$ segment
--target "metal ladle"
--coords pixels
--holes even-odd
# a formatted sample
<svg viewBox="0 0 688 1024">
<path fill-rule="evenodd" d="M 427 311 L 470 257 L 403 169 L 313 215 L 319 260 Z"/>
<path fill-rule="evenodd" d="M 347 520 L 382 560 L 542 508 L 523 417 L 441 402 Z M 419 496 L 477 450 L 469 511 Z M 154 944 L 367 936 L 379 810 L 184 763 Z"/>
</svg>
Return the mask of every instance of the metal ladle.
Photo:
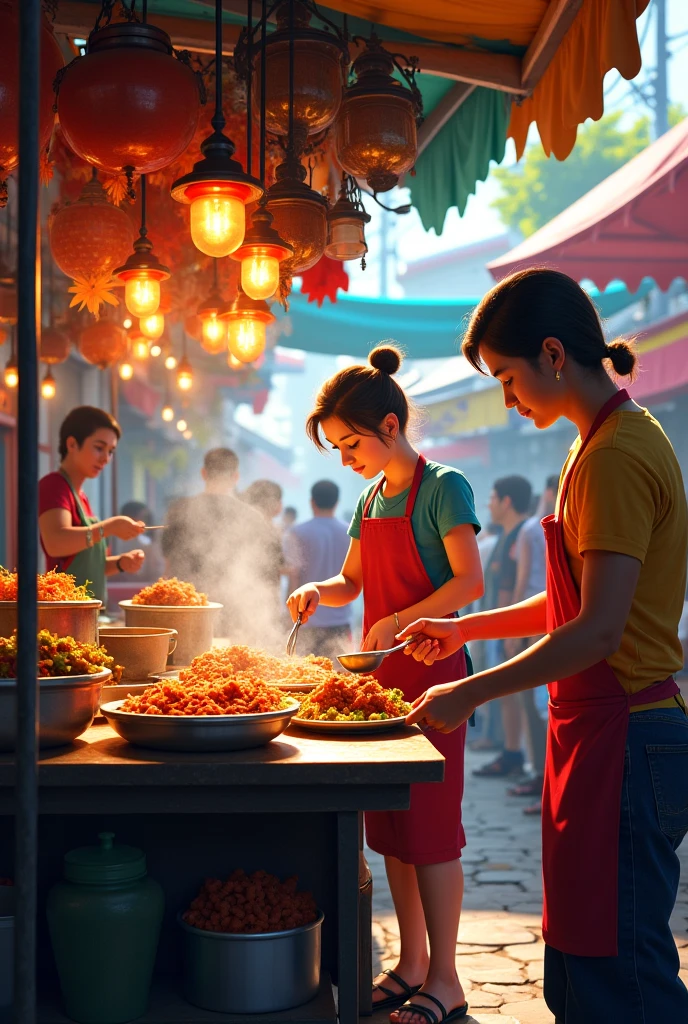
<svg viewBox="0 0 688 1024">
<path fill-rule="evenodd" d="M 386 657 L 402 650 L 415 638 L 407 637 L 404 642 L 388 650 L 361 651 L 337 656 L 337 659 L 346 670 L 355 673 L 370 673 L 375 671 L 379 668 Z"/>
</svg>

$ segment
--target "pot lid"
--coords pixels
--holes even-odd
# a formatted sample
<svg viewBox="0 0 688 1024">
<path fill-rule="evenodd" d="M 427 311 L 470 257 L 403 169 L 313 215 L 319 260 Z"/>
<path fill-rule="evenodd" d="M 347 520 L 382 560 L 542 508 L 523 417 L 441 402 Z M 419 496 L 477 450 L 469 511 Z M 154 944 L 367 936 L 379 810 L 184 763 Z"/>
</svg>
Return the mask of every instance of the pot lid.
<svg viewBox="0 0 688 1024">
<path fill-rule="evenodd" d="M 146 857 L 142 850 L 126 845 L 114 844 L 114 832 L 103 832 L 98 834 L 101 846 L 81 847 L 68 852 L 64 858 L 64 873 L 67 880 L 82 884 L 99 885 L 136 880 L 146 875 Z"/>
</svg>

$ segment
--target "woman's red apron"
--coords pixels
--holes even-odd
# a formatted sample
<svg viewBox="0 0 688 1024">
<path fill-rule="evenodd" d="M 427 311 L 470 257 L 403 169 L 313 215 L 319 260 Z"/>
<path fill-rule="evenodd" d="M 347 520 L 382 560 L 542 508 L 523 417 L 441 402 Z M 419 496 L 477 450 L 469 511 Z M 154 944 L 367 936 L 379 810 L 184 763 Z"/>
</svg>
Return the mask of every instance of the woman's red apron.
<svg viewBox="0 0 688 1024">
<path fill-rule="evenodd" d="M 445 758 L 444 782 L 412 785 L 409 811 L 366 812 L 366 835 L 369 846 L 378 853 L 395 857 L 408 864 L 440 863 L 458 858 L 466 841 L 461 821 L 461 802 L 463 793 L 465 724 L 449 735 L 429 731 L 428 738 Z M 364 636 L 377 621 L 418 603 L 431 595 L 435 589 L 420 558 L 413 532 L 411 518 L 425 468 L 425 459 L 420 455 L 403 517 L 369 518 L 371 504 L 385 481 L 380 482 L 369 497 L 363 512 L 360 537 L 364 599 Z M 463 678 L 467 675 L 465 653 L 461 651 L 429 668 L 400 652 L 387 658 L 375 674 L 382 686 L 402 689 L 406 700 L 413 701 L 431 686 Z"/>
<path fill-rule="evenodd" d="M 664 699 L 679 691 L 671 678 L 629 697 L 605 659 L 582 672 L 550 684 L 548 745 L 542 811 L 544 904 L 543 915 L 543 937 L 548 945 L 568 954 L 600 957 L 617 955 L 618 856 L 621 797 L 629 710 L 631 706 Z M 557 513 L 542 520 L 546 541 L 547 563 L 547 627 L 548 633 L 574 618 L 580 613 L 580 596 L 568 563 L 564 542 L 563 515 L 572 476 L 584 450 L 607 417 L 630 398 L 624 389 L 604 404 L 561 483 Z"/>
</svg>

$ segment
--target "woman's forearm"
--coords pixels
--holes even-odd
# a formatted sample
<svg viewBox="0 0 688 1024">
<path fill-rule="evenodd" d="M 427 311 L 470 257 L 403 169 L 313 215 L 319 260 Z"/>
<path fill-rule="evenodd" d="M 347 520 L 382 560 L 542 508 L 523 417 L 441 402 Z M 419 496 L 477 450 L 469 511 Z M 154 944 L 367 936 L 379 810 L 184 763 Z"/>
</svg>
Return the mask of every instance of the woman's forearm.
<svg viewBox="0 0 688 1024">
<path fill-rule="evenodd" d="M 461 631 L 468 641 L 515 638 L 526 638 L 546 633 L 546 594 L 543 592 L 520 603 L 489 611 L 481 612 L 466 616 L 461 619 Z"/>
<path fill-rule="evenodd" d="M 357 598 L 361 590 L 360 584 L 341 573 L 335 577 L 314 584 L 318 589 L 320 596 L 320 603 L 325 606 L 332 607 L 339 607 L 352 602 Z"/>
<path fill-rule="evenodd" d="M 98 523 L 92 526 L 66 527 L 53 531 L 43 533 L 43 541 L 48 555 L 53 558 L 62 558 L 77 554 L 87 549 L 101 539 Z M 91 545 L 88 541 L 88 534 L 90 530 Z"/>
<path fill-rule="evenodd" d="M 112 556 L 107 556 L 105 563 L 105 570 L 106 576 L 114 575 L 119 573 L 119 565 L 118 567 L 119 556 L 116 555 Z"/>
<path fill-rule="evenodd" d="M 455 576 L 440 587 L 427 598 L 408 608 L 397 610 L 399 624 L 402 630 L 408 625 L 420 618 L 440 618 L 448 616 L 481 597 L 483 592 L 483 583 L 482 576 Z"/>
</svg>

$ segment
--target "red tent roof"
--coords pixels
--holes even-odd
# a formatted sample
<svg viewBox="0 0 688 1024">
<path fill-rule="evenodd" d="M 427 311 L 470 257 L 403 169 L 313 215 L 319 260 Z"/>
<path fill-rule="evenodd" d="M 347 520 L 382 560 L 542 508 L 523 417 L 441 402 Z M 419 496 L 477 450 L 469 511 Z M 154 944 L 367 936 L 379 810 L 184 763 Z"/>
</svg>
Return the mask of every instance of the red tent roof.
<svg viewBox="0 0 688 1024">
<path fill-rule="evenodd" d="M 644 277 L 650 277 L 665 291 L 676 277 L 688 278 L 688 122 L 687 118 L 655 142 L 515 248 L 486 265 L 497 281 L 515 270 L 534 265 L 552 265 L 578 280 L 589 279 L 602 291 L 613 280 L 621 280 L 635 293 Z"/>
</svg>

